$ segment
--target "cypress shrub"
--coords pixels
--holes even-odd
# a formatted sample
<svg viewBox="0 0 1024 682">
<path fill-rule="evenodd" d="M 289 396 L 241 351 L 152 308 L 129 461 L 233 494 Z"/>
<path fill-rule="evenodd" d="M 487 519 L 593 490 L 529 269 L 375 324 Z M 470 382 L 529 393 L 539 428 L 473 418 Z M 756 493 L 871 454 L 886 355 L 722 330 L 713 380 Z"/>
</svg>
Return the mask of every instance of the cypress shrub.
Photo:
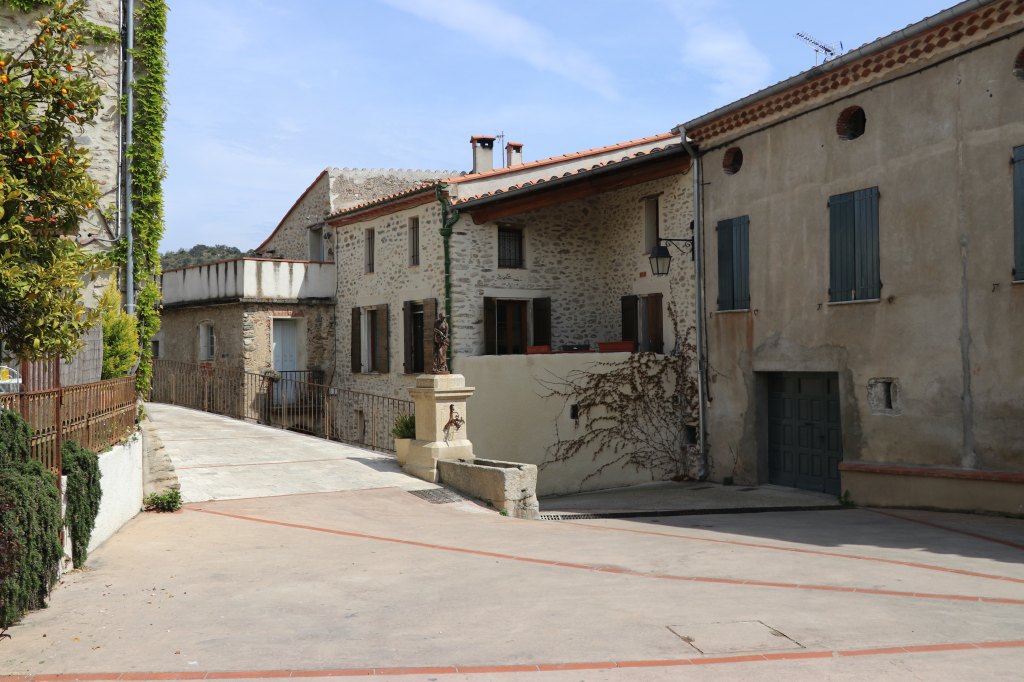
<svg viewBox="0 0 1024 682">
<path fill-rule="evenodd" d="M 27 610 L 44 607 L 48 596 L 57 579 L 62 550 L 59 535 L 62 524 L 59 493 L 55 476 L 38 462 L 30 458 L 29 441 L 32 432 L 22 418 L 13 412 L 0 410 L 0 629 L 8 627 Z"/>
<path fill-rule="evenodd" d="M 72 540 L 72 558 L 75 568 L 83 566 L 87 559 L 89 542 L 99 509 L 102 492 L 100 482 L 101 475 L 96 454 L 72 441 L 66 441 L 62 447 L 62 472 L 67 478 L 66 484 L 67 506 L 67 524 Z"/>
</svg>

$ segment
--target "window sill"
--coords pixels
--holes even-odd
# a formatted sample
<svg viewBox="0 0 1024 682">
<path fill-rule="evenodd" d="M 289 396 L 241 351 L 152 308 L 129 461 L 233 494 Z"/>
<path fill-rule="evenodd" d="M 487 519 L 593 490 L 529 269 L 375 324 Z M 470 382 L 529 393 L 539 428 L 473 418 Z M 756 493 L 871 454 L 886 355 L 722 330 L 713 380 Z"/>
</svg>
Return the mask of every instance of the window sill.
<svg viewBox="0 0 1024 682">
<path fill-rule="evenodd" d="M 1014 279 L 1016 280 L 1011 280 L 1011 285 L 1024 285 L 1024 279 Z"/>
<path fill-rule="evenodd" d="M 523 271 L 527 269 L 525 266 L 498 266 L 496 270 L 504 270 Z"/>
<path fill-rule="evenodd" d="M 745 308 L 741 309 L 733 309 L 713 311 L 713 315 L 734 314 L 750 313 L 753 310 L 749 308 Z"/>
<path fill-rule="evenodd" d="M 882 299 L 878 298 L 874 298 L 870 299 L 859 299 L 859 300 L 828 302 L 827 306 L 840 306 L 861 304 L 880 303 Z"/>
</svg>

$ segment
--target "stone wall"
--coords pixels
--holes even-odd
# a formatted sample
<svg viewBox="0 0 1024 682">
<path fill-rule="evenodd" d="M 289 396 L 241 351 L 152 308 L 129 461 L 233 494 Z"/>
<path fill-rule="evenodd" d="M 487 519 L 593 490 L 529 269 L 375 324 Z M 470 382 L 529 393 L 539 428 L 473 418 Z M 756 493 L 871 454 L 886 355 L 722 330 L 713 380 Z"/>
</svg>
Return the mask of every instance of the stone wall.
<svg viewBox="0 0 1024 682">
<path fill-rule="evenodd" d="M 297 260 L 310 260 L 309 229 L 322 225 L 326 217 L 341 210 L 407 189 L 421 183 L 433 181 L 456 174 L 452 171 L 428 170 L 326 168 L 316 179 L 291 208 L 268 239 L 256 249 L 259 255 L 270 257 Z M 334 260 L 334 245 L 327 240 L 325 247 L 326 260 Z"/>
</svg>

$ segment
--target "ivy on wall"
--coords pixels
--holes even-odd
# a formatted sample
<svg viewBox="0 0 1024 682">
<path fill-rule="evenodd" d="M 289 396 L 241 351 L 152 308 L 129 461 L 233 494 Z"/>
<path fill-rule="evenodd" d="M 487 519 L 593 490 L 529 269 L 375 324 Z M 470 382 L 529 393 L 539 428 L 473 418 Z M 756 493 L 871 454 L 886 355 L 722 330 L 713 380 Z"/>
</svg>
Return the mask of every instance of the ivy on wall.
<svg viewBox="0 0 1024 682">
<path fill-rule="evenodd" d="M 138 75 L 134 87 L 133 139 L 129 146 L 128 153 L 132 176 L 133 224 L 133 252 L 137 292 L 136 309 L 141 355 L 136 385 L 142 393 L 147 392 L 151 381 L 152 340 L 160 328 L 160 301 L 159 278 L 161 273 L 159 247 L 164 228 L 162 181 L 165 175 L 163 139 L 166 114 L 166 25 L 167 5 L 164 0 L 145 0 L 136 11 L 134 56 Z"/>
<path fill-rule="evenodd" d="M 72 441 L 67 441 L 62 444 L 62 472 L 67 478 L 66 488 L 67 502 L 66 522 L 71 536 L 73 565 L 77 568 L 85 564 L 88 556 L 88 547 L 100 507 L 102 492 L 100 481 L 101 475 L 97 454 Z"/>
</svg>

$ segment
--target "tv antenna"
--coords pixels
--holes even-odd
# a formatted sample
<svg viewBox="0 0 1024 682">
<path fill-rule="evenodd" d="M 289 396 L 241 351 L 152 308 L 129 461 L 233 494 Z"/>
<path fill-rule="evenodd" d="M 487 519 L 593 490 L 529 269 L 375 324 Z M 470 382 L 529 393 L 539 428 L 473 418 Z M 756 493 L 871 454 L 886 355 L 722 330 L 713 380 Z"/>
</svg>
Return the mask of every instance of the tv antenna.
<svg viewBox="0 0 1024 682">
<path fill-rule="evenodd" d="M 815 66 L 819 65 L 818 58 L 819 54 L 823 55 L 821 63 L 837 56 L 843 51 L 843 46 L 842 42 L 835 44 L 827 44 L 822 42 L 803 32 L 799 32 L 794 35 L 811 46 L 815 52 Z"/>
</svg>

